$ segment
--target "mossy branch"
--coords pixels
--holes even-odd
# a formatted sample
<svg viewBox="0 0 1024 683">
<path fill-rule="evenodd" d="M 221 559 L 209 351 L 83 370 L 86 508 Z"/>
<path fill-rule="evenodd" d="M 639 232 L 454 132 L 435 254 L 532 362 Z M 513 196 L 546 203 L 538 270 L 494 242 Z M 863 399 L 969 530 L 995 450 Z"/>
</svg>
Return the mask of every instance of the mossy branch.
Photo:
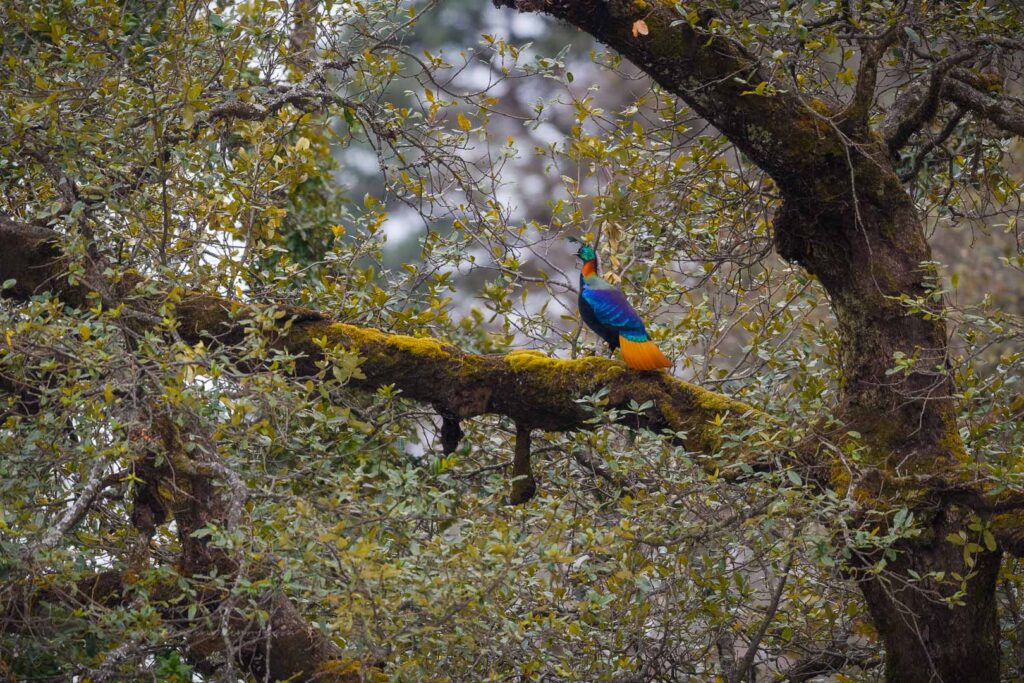
<svg viewBox="0 0 1024 683">
<path fill-rule="evenodd" d="M 771 417 L 747 404 L 678 379 L 666 373 L 634 372 L 618 361 L 594 357 L 569 360 L 553 358 L 537 351 L 520 350 L 505 354 L 473 355 L 436 339 L 391 334 L 375 329 L 333 322 L 314 310 L 279 306 L 271 346 L 296 354 L 295 375 L 314 376 L 320 371 L 325 349 L 342 348 L 361 357 L 361 377 L 351 379 L 352 386 L 370 389 L 392 384 L 404 397 L 433 405 L 447 425 L 444 448 L 453 449 L 461 433 L 458 421 L 487 414 L 504 415 L 515 422 L 518 431 L 536 429 L 559 431 L 593 428 L 593 406 L 583 399 L 600 395 L 603 408 L 619 411 L 619 421 L 628 427 L 670 432 L 690 450 L 711 453 L 720 450 L 720 435 L 775 423 Z M 0 280 L 17 279 L 2 295 L 21 301 L 41 291 L 52 291 L 72 305 L 90 301 L 92 288 L 81 280 L 68 283 L 68 262 L 60 250 L 58 235 L 46 229 L 23 225 L 0 216 L 0 241 L 9 247 L 0 256 Z M 267 308 L 194 292 L 181 295 L 175 311 L 179 335 L 187 342 L 230 347 L 244 341 L 252 328 L 252 319 L 265 315 Z M 843 481 L 831 482 L 827 463 L 812 443 L 792 446 L 796 457 L 786 462 L 820 485 L 842 487 Z M 1024 505 L 1024 497 L 1004 491 L 997 501 L 971 485 L 963 487 L 962 503 L 988 516 Z M 1017 533 L 1016 514 L 1002 514 L 996 535 L 1011 553 L 1024 553 L 1024 534 Z M 762 459 L 772 454 L 753 450 L 735 455 L 746 464 L 773 466 Z M 948 486 L 922 482 L 915 490 L 945 490 Z M 140 279 L 124 278 L 115 290 L 136 286 Z M 630 407 L 637 405 L 649 405 L 639 414 Z M 151 310 L 164 301 L 150 301 L 145 303 Z"/>
<path fill-rule="evenodd" d="M 476 355 L 433 338 L 405 336 L 331 321 L 315 310 L 281 306 L 274 313 L 279 326 L 273 331 L 271 345 L 298 356 L 295 367 L 296 376 L 316 376 L 326 349 L 344 349 L 361 357 L 361 378 L 353 378 L 351 385 L 371 389 L 392 384 L 406 398 L 429 403 L 450 423 L 490 413 L 505 416 L 524 428 L 562 431 L 592 427 L 594 412 L 584 399 L 600 394 L 603 407 L 625 411 L 620 420 L 631 427 L 673 431 L 691 450 L 716 451 L 722 418 L 728 415 L 737 429 L 768 419 L 765 414 L 746 404 L 677 379 L 664 372 L 650 373 L 632 371 L 620 362 L 604 358 L 556 359 L 537 351 L 519 350 L 504 354 Z M 2 294 L 21 301 L 39 292 L 50 290 L 73 306 L 89 302 L 97 284 L 67 278 L 69 264 L 60 247 L 60 236 L 47 229 L 22 224 L 0 216 L 0 240 L 9 247 L 0 256 L 0 280 L 15 279 L 16 283 Z M 251 320 L 265 314 L 267 308 L 203 294 L 187 292 L 179 296 L 175 312 L 180 337 L 186 342 L 228 347 L 241 343 L 252 328 Z M 116 293 L 123 296 L 141 280 L 122 279 Z M 149 311 L 167 303 L 165 299 L 141 302 Z M 629 405 L 650 405 L 638 416 Z"/>
<path fill-rule="evenodd" d="M 429 403 L 450 422 L 488 414 L 503 415 L 528 428 L 558 431 L 588 428 L 594 416 L 593 407 L 581 399 L 600 394 L 605 408 L 627 410 L 631 403 L 651 406 L 638 415 L 631 411 L 620 419 L 631 426 L 683 434 L 682 441 L 693 450 L 709 451 L 717 449 L 721 418 L 729 414 L 745 426 L 768 416 L 748 405 L 662 373 L 635 372 L 616 360 L 592 357 L 571 360 L 553 358 L 539 351 L 517 350 L 505 354 L 473 355 L 434 338 L 390 334 L 376 329 L 332 322 L 311 309 L 283 308 L 276 312 L 282 325 L 273 345 L 299 357 L 294 370 L 299 377 L 317 375 L 325 349 L 339 348 L 360 356 L 362 377 L 350 380 L 352 386 L 370 389 L 392 384 L 406 398 Z M 207 295 L 186 296 L 177 307 L 180 336 L 191 343 L 238 343 L 244 338 L 247 320 L 259 314 L 259 307 L 243 305 Z"/>
</svg>

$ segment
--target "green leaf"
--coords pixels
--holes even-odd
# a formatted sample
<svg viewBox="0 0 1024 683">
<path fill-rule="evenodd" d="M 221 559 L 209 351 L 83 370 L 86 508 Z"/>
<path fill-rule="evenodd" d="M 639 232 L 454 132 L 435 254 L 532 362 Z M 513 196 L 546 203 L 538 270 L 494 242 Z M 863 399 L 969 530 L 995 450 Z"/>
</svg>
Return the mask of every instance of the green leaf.
<svg viewBox="0 0 1024 683">
<path fill-rule="evenodd" d="M 215 32 L 220 33 L 226 29 L 226 25 L 223 19 L 218 14 L 211 12 L 208 16 L 208 22 Z"/>
</svg>

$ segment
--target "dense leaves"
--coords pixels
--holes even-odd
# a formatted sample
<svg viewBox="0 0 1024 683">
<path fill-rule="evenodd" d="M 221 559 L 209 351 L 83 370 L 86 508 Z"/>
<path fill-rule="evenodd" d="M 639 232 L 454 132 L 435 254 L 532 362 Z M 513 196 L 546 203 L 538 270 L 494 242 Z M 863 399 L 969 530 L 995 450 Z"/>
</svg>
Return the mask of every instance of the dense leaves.
<svg viewBox="0 0 1024 683">
<path fill-rule="evenodd" d="M 834 423 L 843 345 L 818 279 L 772 253 L 771 225 L 781 197 L 774 182 L 692 110 L 576 31 L 466 3 L 400 2 L 47 0 L 7 2 L 0 11 L 0 214 L 51 230 L 66 256 L 66 280 L 93 290 L 87 302 L 69 302 L 45 291 L 3 299 L 0 313 L 0 673 L 19 680 L 231 680 L 277 676 L 262 661 L 286 614 L 317 634 L 321 673 L 381 680 L 745 680 L 839 671 L 844 680 L 877 680 L 884 652 L 848 569 L 884 575 L 898 541 L 919 537 L 914 500 L 888 501 L 866 514 L 852 487 L 819 485 L 788 456 L 794 443 L 824 443 L 831 484 L 866 478 L 862 435 Z M 759 407 L 780 423 L 740 429 L 724 409 L 713 426 L 722 447 L 711 453 L 687 451 L 684 435 L 626 428 L 652 405 L 611 408 L 602 392 L 576 398 L 592 414 L 589 430 L 533 434 L 538 496 L 521 507 L 507 505 L 515 424 L 495 416 L 466 421 L 458 448 L 443 452 L 440 415 L 388 385 L 370 393 L 352 388 L 366 359 L 325 342 L 316 377 L 295 377 L 296 357 L 276 343 L 293 323 L 281 307 L 302 305 L 333 320 L 444 340 L 470 353 L 530 348 L 567 359 L 602 349 L 578 322 L 570 235 L 596 237 L 604 270 L 629 296 L 681 377 Z M 1018 139 L 970 106 L 973 90 L 960 100 L 941 100 L 892 151 L 936 249 L 929 290 L 899 299 L 909 314 L 945 318 L 968 476 L 996 495 L 1021 486 L 1021 309 Z M 1019 11 L 1011 3 L 721 2 L 709 24 L 693 2 L 660 9 L 746 47 L 768 77 L 741 83 L 746 99 L 793 92 L 825 121 L 836 102 L 854 102 L 870 35 L 887 35 L 867 120 L 880 131 L 898 101 L 960 49 L 978 48 L 951 67 L 975 90 L 1019 104 Z M 179 307 L 196 291 L 263 307 L 238 310 L 241 338 L 193 343 L 181 338 Z M 1021 671 L 1018 566 L 1007 561 L 1000 590 L 1007 677 Z M 968 566 L 998 545 L 987 517 L 978 514 L 954 539 Z M 968 598 L 969 573 L 912 576 L 908 582 L 956 604 Z M 657 41 L 668 27 L 652 19 L 629 22 L 631 39 Z M 915 358 L 895 356 L 888 375 L 910 372 Z M 773 467 L 736 465 L 760 451 Z M 92 581 L 115 574 L 117 590 L 100 591 Z"/>
</svg>

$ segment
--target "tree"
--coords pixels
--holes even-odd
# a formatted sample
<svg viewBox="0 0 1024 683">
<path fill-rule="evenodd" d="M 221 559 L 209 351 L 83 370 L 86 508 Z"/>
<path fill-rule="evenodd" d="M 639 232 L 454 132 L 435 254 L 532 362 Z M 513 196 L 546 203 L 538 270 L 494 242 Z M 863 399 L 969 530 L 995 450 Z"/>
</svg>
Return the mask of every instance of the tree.
<svg viewBox="0 0 1024 683">
<path fill-rule="evenodd" d="M 0 276 L 6 349 L 0 350 L 3 579 L 0 664 L 9 675 L 36 679 L 209 676 L 320 680 L 546 677 L 597 680 L 804 679 L 835 671 L 870 679 L 881 661 L 888 681 L 990 681 L 1019 672 L 1016 556 L 1024 550 L 1019 509 L 1020 314 L 995 302 L 953 306 L 925 230 L 971 219 L 1015 230 L 1019 187 L 1007 158 L 1010 136 L 1021 134 L 1019 9 L 997 3 L 680 3 L 500 0 L 497 6 L 555 16 L 616 51 L 596 58 L 615 70 L 622 54 L 660 86 L 609 115 L 558 54 L 535 59 L 496 34 L 484 34 L 479 54 L 410 49 L 424 7 L 363 3 L 136 4 L 99 1 L 5 6 Z M 675 311 L 658 329 L 688 375 L 720 392 L 662 375 L 631 374 L 613 360 L 578 356 L 578 325 L 559 322 L 557 306 L 571 310 L 572 273 L 549 245 L 592 224 L 608 263 L 646 311 Z M 537 150 L 566 183 L 546 225 L 515 218 L 501 171 L 517 157 L 516 140 L 492 137 L 504 83 L 526 76 L 555 93 L 524 118 L 533 126 L 560 100 L 575 117 L 563 141 Z M 384 270 L 385 206 L 394 199 L 413 209 L 425 226 L 419 261 Z M 331 182 L 360 149 L 373 149 L 384 184 L 358 204 Z M 488 274 L 468 312 L 460 270 Z M 527 340 L 573 358 L 514 348 Z M 1005 265 L 1024 265 L 1018 243 Z"/>
</svg>

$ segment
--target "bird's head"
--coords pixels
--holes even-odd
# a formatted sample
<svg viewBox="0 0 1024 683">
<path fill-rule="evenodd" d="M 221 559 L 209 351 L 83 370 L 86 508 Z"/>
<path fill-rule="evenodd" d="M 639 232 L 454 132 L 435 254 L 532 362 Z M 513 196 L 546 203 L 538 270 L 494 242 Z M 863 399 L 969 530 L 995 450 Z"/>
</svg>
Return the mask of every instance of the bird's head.
<svg viewBox="0 0 1024 683">
<path fill-rule="evenodd" d="M 596 253 L 592 246 L 574 237 L 569 237 L 568 240 L 575 245 L 579 245 L 576 256 L 585 262 L 596 259 Z"/>
</svg>

